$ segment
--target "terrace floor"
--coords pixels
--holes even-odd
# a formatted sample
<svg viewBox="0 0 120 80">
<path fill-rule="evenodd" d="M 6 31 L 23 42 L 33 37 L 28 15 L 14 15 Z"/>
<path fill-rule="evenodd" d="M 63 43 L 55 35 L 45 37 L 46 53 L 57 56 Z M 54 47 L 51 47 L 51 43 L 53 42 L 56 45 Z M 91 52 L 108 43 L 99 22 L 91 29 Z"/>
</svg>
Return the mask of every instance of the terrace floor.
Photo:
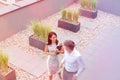
<svg viewBox="0 0 120 80">
<path fill-rule="evenodd" d="M 106 35 L 108 35 L 114 33 L 120 33 L 120 17 L 118 16 L 113 15 L 99 10 L 98 13 L 98 17 L 95 19 L 91 19 L 80 16 L 79 18 L 79 22 L 81 22 L 81 26 L 80 31 L 79 31 L 76 33 L 71 32 L 67 30 L 61 29 L 57 27 L 57 22 L 61 17 L 61 13 L 59 12 L 52 15 L 43 20 L 42 21 L 51 25 L 52 25 L 53 31 L 55 31 L 57 33 L 59 41 L 63 41 L 67 39 L 71 39 L 75 41 L 76 45 L 76 47 L 81 53 L 85 62 L 86 66 L 86 71 L 80 76 L 78 80 L 90 80 L 87 78 L 89 74 L 86 73 L 89 72 L 89 69 L 94 67 L 96 60 L 96 55 L 101 53 L 97 53 L 93 51 L 97 48 L 95 42 L 101 42 L 100 38 L 98 41 L 97 38 L 99 36 L 103 37 Z M 16 70 L 17 80 L 48 80 L 47 70 L 46 67 L 39 67 L 42 66 L 46 66 L 45 61 L 46 63 L 47 56 L 40 50 L 36 48 L 29 46 L 29 40 L 28 42 L 29 36 L 33 34 L 32 30 L 30 28 L 24 29 L 26 30 L 21 31 L 5 40 L 0 42 L 0 49 L 2 49 L 6 52 L 8 52 L 8 54 L 10 57 L 10 64 L 8 64 Z M 28 57 L 27 57 L 29 61 L 28 68 L 32 66 L 34 67 L 29 70 L 25 69 L 26 66 L 23 65 L 25 64 L 24 60 L 20 60 L 22 59 L 22 56 L 30 56 Z M 79 4 L 75 4 L 75 3 L 68 7 L 70 9 L 77 9 L 80 7 Z M 41 73 L 37 74 L 37 76 L 32 72 L 34 72 L 34 68 L 36 68 L 36 72 L 40 70 L 41 70 Z M 34 58 L 30 59 L 32 55 L 36 57 L 39 57 L 41 61 L 40 61 L 36 59 L 33 62 Z M 17 62 L 16 64 L 13 60 L 13 58 L 17 59 Z M 15 54 L 17 54 L 16 58 L 11 56 Z M 34 62 L 39 62 L 39 66 L 38 64 L 37 66 Z M 21 51 L 17 52 L 17 51 L 15 52 L 14 50 L 16 49 Z M 20 54 L 21 58 L 17 58 Z M 106 40 L 106 38 L 104 38 L 102 41 Z M 116 29 L 113 31 L 111 30 Z M 118 28 L 118 31 L 114 31 L 117 30 Z M 17 63 L 20 63 L 20 65 L 18 64 Z M 36 65 L 36 66 L 34 66 L 32 65 Z M 109 33 L 108 31 L 109 29 Z M 103 42 L 102 44 L 104 44 Z M 12 52 L 13 50 L 13 54 Z M 21 66 L 22 65 L 24 66 Z"/>
</svg>

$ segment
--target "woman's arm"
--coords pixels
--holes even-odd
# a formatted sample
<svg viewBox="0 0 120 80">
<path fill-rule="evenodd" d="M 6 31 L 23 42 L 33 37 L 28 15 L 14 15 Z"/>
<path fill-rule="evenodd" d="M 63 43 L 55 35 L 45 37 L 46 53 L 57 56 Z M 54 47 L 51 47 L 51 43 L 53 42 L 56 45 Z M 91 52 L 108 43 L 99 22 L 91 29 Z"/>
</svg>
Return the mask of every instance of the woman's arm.
<svg viewBox="0 0 120 80">
<path fill-rule="evenodd" d="M 49 52 L 47 43 L 45 46 L 44 52 L 48 55 L 56 55 L 56 52 Z"/>
</svg>

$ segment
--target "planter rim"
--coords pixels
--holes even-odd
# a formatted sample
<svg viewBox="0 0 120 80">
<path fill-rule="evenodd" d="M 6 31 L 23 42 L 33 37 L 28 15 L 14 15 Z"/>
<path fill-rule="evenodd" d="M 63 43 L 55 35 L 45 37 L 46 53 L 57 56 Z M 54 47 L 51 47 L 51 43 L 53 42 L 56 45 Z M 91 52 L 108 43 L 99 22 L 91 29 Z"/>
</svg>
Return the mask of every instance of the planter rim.
<svg viewBox="0 0 120 80">
<path fill-rule="evenodd" d="M 61 20 L 67 22 L 71 24 L 77 25 L 81 23 L 80 22 L 74 23 L 72 20 L 71 22 L 67 20 L 61 18 L 58 20 Z"/>
<path fill-rule="evenodd" d="M 7 72 L 4 73 L 6 74 L 1 73 L 1 75 L 7 75 L 11 72 L 15 70 L 11 67 L 9 66 L 7 67 L 11 70 Z"/>
<path fill-rule="evenodd" d="M 98 9 L 92 10 L 86 9 L 81 7 L 81 8 L 79 9 L 88 11 L 92 12 L 96 12 L 97 10 Z"/>
<path fill-rule="evenodd" d="M 74 32 L 78 32 L 80 29 L 80 22 L 78 22 L 78 24 L 69 23 L 69 22 L 65 20 L 59 19 L 58 22 L 58 27 L 68 30 Z"/>
<path fill-rule="evenodd" d="M 33 34 L 29 37 L 34 37 L 34 38 L 39 40 L 43 42 L 47 42 L 43 40 Z"/>
</svg>

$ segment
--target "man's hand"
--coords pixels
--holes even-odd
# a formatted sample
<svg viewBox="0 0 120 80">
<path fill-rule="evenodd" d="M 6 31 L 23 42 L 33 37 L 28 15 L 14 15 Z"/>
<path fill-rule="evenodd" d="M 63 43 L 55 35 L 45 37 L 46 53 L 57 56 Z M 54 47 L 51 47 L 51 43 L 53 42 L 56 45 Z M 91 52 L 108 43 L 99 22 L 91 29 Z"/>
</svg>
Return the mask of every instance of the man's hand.
<svg viewBox="0 0 120 80">
<path fill-rule="evenodd" d="M 77 80 L 77 76 L 75 75 L 73 75 L 73 79 L 71 80 Z"/>
</svg>

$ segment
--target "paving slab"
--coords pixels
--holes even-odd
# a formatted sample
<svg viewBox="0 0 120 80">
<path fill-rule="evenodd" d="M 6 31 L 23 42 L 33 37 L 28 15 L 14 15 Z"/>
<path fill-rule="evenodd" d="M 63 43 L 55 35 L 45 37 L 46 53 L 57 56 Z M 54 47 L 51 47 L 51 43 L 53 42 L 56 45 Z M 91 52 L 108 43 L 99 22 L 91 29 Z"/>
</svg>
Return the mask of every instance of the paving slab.
<svg viewBox="0 0 120 80">
<path fill-rule="evenodd" d="M 106 28 L 105 30 L 101 31 L 101 33 L 92 41 L 91 42 L 81 53 L 83 54 L 83 58 L 86 65 L 86 69 L 81 75 L 79 79 L 80 80 L 118 80 L 120 79 L 119 75 L 120 73 L 119 68 L 120 66 L 119 61 L 120 57 L 119 59 L 120 48 L 119 50 L 120 46 L 120 26 L 114 26 L 113 30 L 112 28 Z M 89 57 L 89 53 L 91 54 Z"/>
<path fill-rule="evenodd" d="M 8 55 L 9 57 L 9 62 L 16 66 L 29 73 L 37 77 L 41 76 L 46 70 L 47 72 L 46 63 L 46 58 L 42 58 L 41 56 L 34 55 L 27 53 L 24 52 L 24 51 L 17 47 L 13 46 L 6 48 L 5 51 Z"/>
</svg>

